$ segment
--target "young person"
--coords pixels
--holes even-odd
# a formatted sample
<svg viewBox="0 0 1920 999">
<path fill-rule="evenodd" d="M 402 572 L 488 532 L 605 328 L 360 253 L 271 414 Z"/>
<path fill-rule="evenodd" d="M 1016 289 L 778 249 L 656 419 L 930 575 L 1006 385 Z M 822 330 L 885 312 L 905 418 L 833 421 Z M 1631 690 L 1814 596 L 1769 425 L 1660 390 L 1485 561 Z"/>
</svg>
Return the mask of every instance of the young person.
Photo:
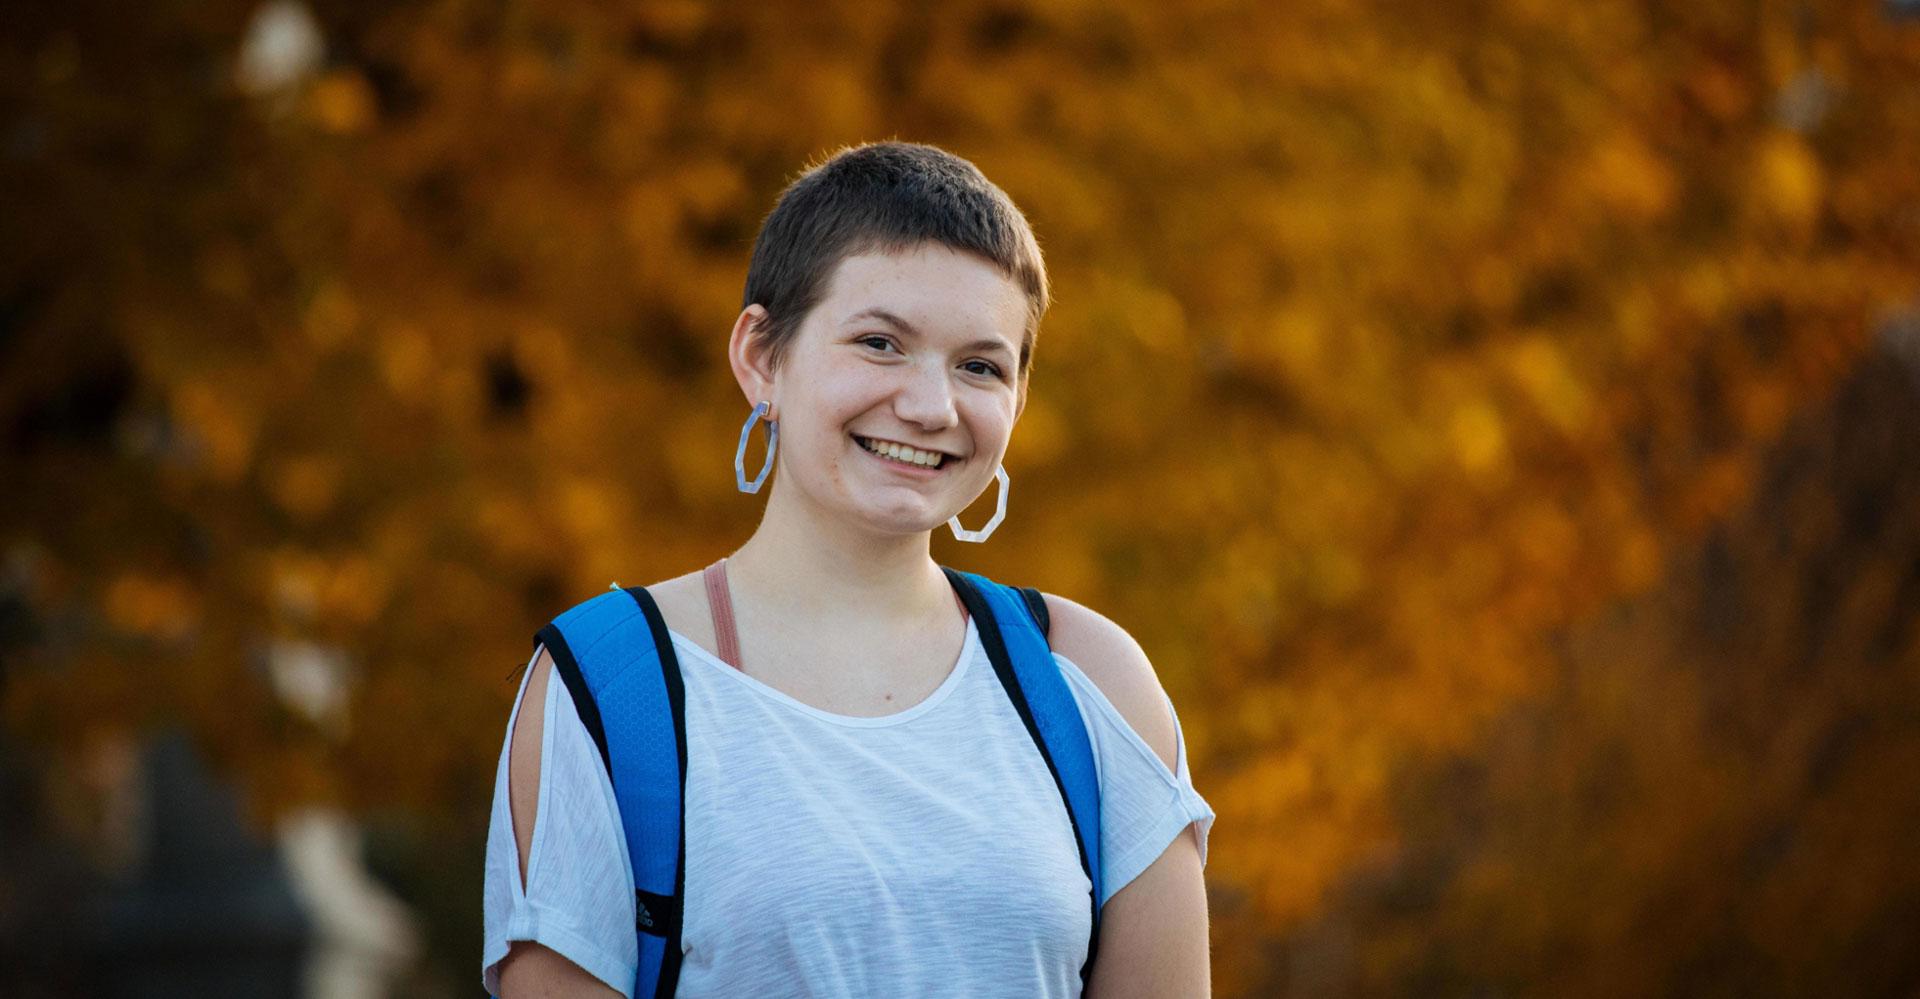
<svg viewBox="0 0 1920 999">
<path fill-rule="evenodd" d="M 986 652 L 989 640 L 962 589 L 930 556 L 930 533 L 945 522 L 963 539 L 983 539 L 1005 511 L 1004 452 L 1026 401 L 1035 334 L 1049 296 L 1040 250 L 1023 215 L 973 164 L 932 146 L 887 142 L 843 150 L 786 189 L 759 232 L 727 354 L 749 409 L 745 433 L 766 423 L 774 483 L 758 530 L 735 552 L 712 566 L 648 586 L 684 682 L 683 910 L 676 923 L 675 981 L 640 980 L 636 922 L 647 925 L 608 765 L 571 686 L 542 647 L 526 672 L 500 759 L 487 849 L 483 981 L 498 996 L 792 996 L 1202 996 L 1209 990 L 1204 850 L 1213 812 L 1192 787 L 1174 710 L 1137 642 L 1105 616 L 1058 595 L 1030 596 L 1085 733 L 1098 776 L 1098 879 L 1063 805 L 1064 784 Z M 982 530 L 967 532 L 954 516 L 990 486 L 1000 490 L 1000 513 Z"/>
</svg>

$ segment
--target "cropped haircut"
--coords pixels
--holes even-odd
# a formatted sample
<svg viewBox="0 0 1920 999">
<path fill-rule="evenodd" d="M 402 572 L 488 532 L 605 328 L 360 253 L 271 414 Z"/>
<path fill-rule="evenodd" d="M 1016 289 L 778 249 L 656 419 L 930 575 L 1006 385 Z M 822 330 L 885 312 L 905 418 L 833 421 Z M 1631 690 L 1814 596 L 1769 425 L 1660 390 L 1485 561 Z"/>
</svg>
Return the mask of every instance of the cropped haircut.
<svg viewBox="0 0 1920 999">
<path fill-rule="evenodd" d="M 967 160 L 931 145 L 890 141 L 845 148 L 805 172 L 785 189 L 758 232 L 749 266 L 742 307 L 758 304 L 768 312 L 756 330 L 766 343 L 770 365 L 777 368 L 806 317 L 823 296 L 832 273 L 843 259 L 869 252 L 899 252 L 929 241 L 991 261 L 1023 290 L 1028 302 L 1028 318 L 1019 349 L 1018 370 L 1023 379 L 1028 371 L 1039 322 L 1049 303 L 1048 282 L 1040 249 L 1027 220 L 1008 195 Z"/>
</svg>

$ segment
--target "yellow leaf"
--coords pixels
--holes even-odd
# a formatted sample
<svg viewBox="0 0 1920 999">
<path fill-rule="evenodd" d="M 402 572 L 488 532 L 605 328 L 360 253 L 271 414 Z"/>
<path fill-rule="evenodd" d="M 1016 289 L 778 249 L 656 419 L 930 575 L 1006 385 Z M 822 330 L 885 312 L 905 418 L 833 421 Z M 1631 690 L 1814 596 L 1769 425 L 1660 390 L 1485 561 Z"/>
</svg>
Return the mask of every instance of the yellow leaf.
<svg viewBox="0 0 1920 999">
<path fill-rule="evenodd" d="M 192 588 L 180 579 L 157 577 L 135 572 L 126 572 L 115 578 L 106 590 L 103 610 L 108 621 L 120 630 L 152 638 L 176 640 L 186 635 L 196 623 L 198 599 Z"/>
<path fill-rule="evenodd" d="M 315 121 L 325 130 L 338 134 L 358 132 L 368 126 L 374 118 L 375 100 L 371 88 L 361 75 L 350 70 L 336 70 L 315 83 L 309 97 L 311 113 Z"/>
<path fill-rule="evenodd" d="M 1583 426 L 1589 414 L 1590 402 L 1586 389 L 1574 375 L 1555 343 L 1544 335 L 1529 336 L 1515 344 L 1508 358 L 1509 368 L 1514 378 L 1546 418 L 1563 433 L 1572 434 Z"/>
<path fill-rule="evenodd" d="M 335 457 L 311 455 L 282 461 L 268 480 L 268 489 L 278 504 L 297 519 L 310 521 L 330 508 L 338 495 L 343 469 L 340 461 Z"/>
<path fill-rule="evenodd" d="M 1797 136 L 1780 132 L 1762 143 L 1756 165 L 1755 186 L 1763 213 L 1796 229 L 1804 227 L 1812 222 L 1820 208 L 1824 186 L 1823 170 L 1812 152 Z"/>
<path fill-rule="evenodd" d="M 1622 133 L 1611 137 L 1596 150 L 1588 164 L 1587 182 L 1591 191 L 1606 209 L 1641 220 L 1653 220 L 1665 215 L 1673 204 L 1677 185 L 1671 168 L 1636 135 Z"/>
<path fill-rule="evenodd" d="M 1449 423 L 1448 434 L 1456 458 L 1462 467 L 1472 473 L 1488 473 L 1500 469 L 1507 460 L 1507 437 L 1499 414 L 1491 404 L 1475 399 L 1456 408 Z"/>
<path fill-rule="evenodd" d="M 172 413 L 197 448 L 207 470 L 215 479 L 225 482 L 236 482 L 245 471 L 252 456 L 257 434 L 256 420 L 230 392 L 205 379 L 186 382 L 177 389 L 172 400 Z"/>
<path fill-rule="evenodd" d="M 379 338 L 377 362 L 382 379 L 395 396 L 405 401 L 418 403 L 425 400 L 434 368 L 433 349 L 425 334 L 416 327 L 408 325 L 397 325 L 387 329 Z"/>
</svg>

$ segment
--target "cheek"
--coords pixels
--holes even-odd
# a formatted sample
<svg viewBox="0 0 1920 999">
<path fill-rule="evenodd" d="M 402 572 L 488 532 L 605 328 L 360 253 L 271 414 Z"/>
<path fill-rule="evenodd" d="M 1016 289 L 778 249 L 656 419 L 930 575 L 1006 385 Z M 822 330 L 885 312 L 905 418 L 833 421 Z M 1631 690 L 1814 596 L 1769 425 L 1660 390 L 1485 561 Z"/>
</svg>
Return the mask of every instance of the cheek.
<svg viewBox="0 0 1920 999">
<path fill-rule="evenodd" d="M 984 454 L 1003 454 L 1009 442 L 1014 424 L 1014 415 L 1011 403 L 995 405 L 977 414 L 972 422 L 975 429 L 976 444 Z"/>
<path fill-rule="evenodd" d="M 852 459 L 846 448 L 854 446 L 837 420 L 826 419 L 810 427 L 809 439 L 805 441 L 805 450 L 809 457 L 807 462 L 810 472 L 835 482 L 840 481 L 844 473 L 844 465 Z"/>
</svg>

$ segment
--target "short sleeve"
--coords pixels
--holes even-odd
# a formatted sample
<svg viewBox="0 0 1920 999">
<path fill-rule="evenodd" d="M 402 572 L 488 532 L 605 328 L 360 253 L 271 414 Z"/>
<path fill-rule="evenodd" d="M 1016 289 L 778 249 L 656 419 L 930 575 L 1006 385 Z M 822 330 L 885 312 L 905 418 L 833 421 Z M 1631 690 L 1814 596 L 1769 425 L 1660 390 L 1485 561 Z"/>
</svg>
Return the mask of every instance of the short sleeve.
<svg viewBox="0 0 1920 999">
<path fill-rule="evenodd" d="M 535 941 L 553 950 L 626 996 L 630 996 L 638 965 L 635 902 L 624 834 L 609 777 L 559 675 L 550 674 L 544 700 L 539 791 L 524 887 L 512 822 L 509 770 L 514 723 L 522 709 L 533 668 L 529 662 L 498 763 L 487 838 L 483 900 L 483 984 L 490 995 L 499 995 L 499 966 L 513 941 Z"/>
<path fill-rule="evenodd" d="M 1055 652 L 1055 656 L 1074 693 L 1094 751 L 1101 796 L 1101 843 L 1104 880 L 1101 905 L 1158 859 L 1175 837 L 1191 828 L 1204 867 L 1214 811 L 1192 785 L 1182 731 L 1170 699 L 1166 702 L 1174 720 L 1177 741 L 1176 766 L 1172 772 L 1077 665 Z"/>
</svg>

